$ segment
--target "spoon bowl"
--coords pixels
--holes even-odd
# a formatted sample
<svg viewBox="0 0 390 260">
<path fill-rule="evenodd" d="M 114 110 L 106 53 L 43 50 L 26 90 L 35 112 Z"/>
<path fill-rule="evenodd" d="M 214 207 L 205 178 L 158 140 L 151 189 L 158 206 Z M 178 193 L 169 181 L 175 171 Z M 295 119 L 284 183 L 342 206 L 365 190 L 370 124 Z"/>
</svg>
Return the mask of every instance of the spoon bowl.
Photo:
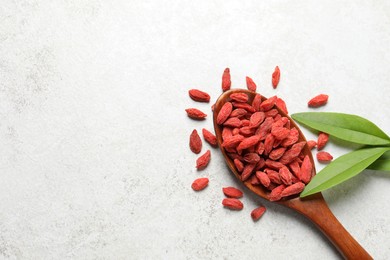
<svg viewBox="0 0 390 260">
<path fill-rule="evenodd" d="M 333 244 L 340 253 L 346 259 L 373 259 L 364 248 L 353 238 L 332 213 L 325 201 L 321 193 L 318 193 L 301 199 L 298 194 L 287 197 L 274 202 L 292 209 L 298 212 L 306 217 L 316 225 L 322 232 Z M 213 116 L 214 127 L 217 141 L 226 163 L 229 168 L 239 181 L 241 181 L 241 177 L 235 166 L 234 162 L 227 154 L 225 150 L 222 146 L 222 126 L 217 124 L 217 116 L 223 105 L 230 100 L 230 95 L 234 93 L 245 93 L 248 97 L 248 103 L 251 104 L 256 94 L 255 92 L 250 91 L 243 89 L 233 89 L 223 93 L 216 102 L 214 107 Z M 252 185 L 250 179 L 242 182 L 246 187 L 259 196 L 270 201 L 269 191 L 260 185 Z M 306 140 L 298 125 L 286 114 L 281 110 L 275 106 L 281 116 L 286 117 L 290 120 L 290 128 L 294 127 L 298 130 L 299 134 L 298 142 Z M 312 154 L 306 143 L 302 151 L 303 155 L 308 155 L 313 166 L 312 174 L 315 174 L 314 162 Z M 262 95 L 262 101 L 267 100 Z"/>
</svg>

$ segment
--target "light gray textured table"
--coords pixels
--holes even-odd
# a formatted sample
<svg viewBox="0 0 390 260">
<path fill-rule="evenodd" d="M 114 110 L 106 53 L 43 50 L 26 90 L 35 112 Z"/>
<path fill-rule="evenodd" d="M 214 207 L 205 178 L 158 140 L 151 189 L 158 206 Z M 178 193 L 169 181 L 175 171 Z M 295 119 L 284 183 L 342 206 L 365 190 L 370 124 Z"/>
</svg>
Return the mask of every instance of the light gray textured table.
<svg viewBox="0 0 390 260">
<path fill-rule="evenodd" d="M 214 100 L 219 96 L 221 75 L 224 67 L 231 67 L 233 87 L 245 87 L 245 76 L 251 76 L 264 96 L 278 95 L 284 98 L 291 113 L 307 111 L 306 101 L 318 93 L 330 94 L 329 104 L 316 111 L 334 111 L 357 114 L 374 122 L 386 132 L 390 134 L 390 5 L 388 1 L 105 1 L 69 1 L 2 0 L 0 11 L 0 259 L 320 259 L 338 259 L 339 255 L 321 233 L 307 220 L 290 210 L 265 202 L 245 191 L 243 211 L 233 212 L 222 208 L 222 187 L 231 185 L 243 188 L 230 174 L 217 150 L 212 150 L 212 159 L 206 171 L 198 172 L 194 168 L 197 156 L 188 150 L 188 137 L 192 129 L 212 128 L 210 104 L 198 104 L 188 98 L 187 89 L 198 88 L 208 91 Z M 390 175 L 383 172 L 366 171 L 349 181 L 325 192 L 324 196 L 333 212 L 356 239 L 377 259 L 390 259 L 390 209 L 389 205 Z M 193 106 L 210 113 L 205 122 L 195 122 L 186 117 L 184 109 Z M 209 188 L 199 193 L 192 192 L 190 185 L 198 176 L 209 176 Z M 326 149 L 336 157 L 352 149 L 332 139 Z M 262 203 L 269 209 L 259 222 L 254 223 L 249 216 L 251 209 Z M 277 64 L 281 69 L 281 83 L 275 91 L 271 86 L 271 73 Z M 315 134 L 304 129 L 308 139 L 315 138 Z M 318 171 L 324 166 L 316 164 Z"/>
</svg>

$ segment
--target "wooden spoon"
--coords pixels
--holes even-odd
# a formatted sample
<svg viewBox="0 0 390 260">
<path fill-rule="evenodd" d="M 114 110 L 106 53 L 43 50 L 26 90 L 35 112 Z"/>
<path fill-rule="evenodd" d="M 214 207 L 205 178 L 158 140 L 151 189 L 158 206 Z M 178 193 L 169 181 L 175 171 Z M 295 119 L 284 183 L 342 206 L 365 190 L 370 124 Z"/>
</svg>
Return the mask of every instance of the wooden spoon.
<svg viewBox="0 0 390 260">
<path fill-rule="evenodd" d="M 364 248 L 353 238 L 332 213 L 325 201 L 321 193 L 318 193 L 305 198 L 301 198 L 298 196 L 292 196 L 275 202 L 295 210 L 303 215 L 313 222 L 333 244 L 345 259 L 373 259 Z M 214 127 L 218 143 L 222 153 L 228 166 L 236 177 L 241 181 L 240 175 L 236 169 L 232 159 L 227 155 L 225 149 L 221 146 L 222 140 L 222 127 L 216 123 L 218 113 L 223 105 L 230 100 L 229 96 L 233 93 L 247 93 L 250 105 L 256 93 L 242 89 L 234 89 L 225 92 L 220 96 L 215 104 L 213 116 Z M 256 186 L 252 185 L 250 179 L 243 182 L 245 186 L 262 198 L 269 200 L 269 191 L 261 187 L 260 185 Z M 280 114 L 290 119 L 290 126 L 298 129 L 300 137 L 298 141 L 307 141 L 299 128 L 291 118 L 279 109 L 277 108 Z M 314 163 L 311 151 L 306 145 L 303 150 L 303 153 L 308 155 L 313 165 L 313 174 L 315 174 Z M 262 101 L 267 99 L 262 97 Z"/>
</svg>

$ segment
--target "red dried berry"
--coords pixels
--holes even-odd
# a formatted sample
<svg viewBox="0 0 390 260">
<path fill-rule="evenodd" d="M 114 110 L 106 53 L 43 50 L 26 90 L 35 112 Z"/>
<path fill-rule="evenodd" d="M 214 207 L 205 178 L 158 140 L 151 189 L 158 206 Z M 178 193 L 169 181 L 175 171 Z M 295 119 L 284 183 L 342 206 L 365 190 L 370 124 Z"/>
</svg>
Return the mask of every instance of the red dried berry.
<svg viewBox="0 0 390 260">
<path fill-rule="evenodd" d="M 235 165 L 238 172 L 242 172 L 244 168 L 244 165 L 242 161 L 237 158 L 236 157 L 233 161 Z"/>
<path fill-rule="evenodd" d="M 243 208 L 243 204 L 240 200 L 233 198 L 225 198 L 224 200 L 223 198 L 222 205 L 225 207 L 234 210 L 242 210 Z"/>
<path fill-rule="evenodd" d="M 276 102 L 277 97 L 275 96 L 273 96 L 264 101 L 260 104 L 260 109 L 263 111 L 267 111 L 271 109 L 272 109 Z"/>
<path fill-rule="evenodd" d="M 270 185 L 271 181 L 267 174 L 261 171 L 256 171 L 256 176 L 259 180 L 262 185 L 267 188 Z"/>
<path fill-rule="evenodd" d="M 229 96 L 232 101 L 241 102 L 247 102 L 248 100 L 248 95 L 244 93 L 233 93 Z"/>
<path fill-rule="evenodd" d="M 228 102 L 226 102 L 221 108 L 217 116 L 217 124 L 219 125 L 223 124 L 230 115 L 232 111 L 233 107 L 232 103 Z"/>
<path fill-rule="evenodd" d="M 203 137 L 211 146 L 216 147 L 217 145 L 217 139 L 215 135 L 206 129 L 204 127 L 202 130 Z"/>
<path fill-rule="evenodd" d="M 289 186 L 288 186 L 281 192 L 281 196 L 284 197 L 293 195 L 301 193 L 304 189 L 305 188 L 305 184 L 301 182 L 297 182 L 293 184 Z"/>
<path fill-rule="evenodd" d="M 230 147 L 233 148 L 237 146 L 243 139 L 244 141 L 244 136 L 240 135 L 234 135 L 230 137 L 225 139 L 222 144 L 222 148 L 223 146 L 225 149 Z"/>
<path fill-rule="evenodd" d="M 250 122 L 249 126 L 252 128 L 256 128 L 257 127 L 264 121 L 265 117 L 265 113 L 263 112 L 256 112 L 251 115 L 249 120 Z"/>
<path fill-rule="evenodd" d="M 330 136 L 326 133 L 322 132 L 320 132 L 318 136 L 317 145 L 317 150 L 320 150 L 324 148 L 328 141 L 329 137 Z"/>
<path fill-rule="evenodd" d="M 316 154 L 316 156 L 317 160 L 321 162 L 328 162 L 332 160 L 333 160 L 333 156 L 329 153 L 324 151 L 321 151 Z"/>
<path fill-rule="evenodd" d="M 222 189 L 222 190 L 225 196 L 229 197 L 230 198 L 241 198 L 243 196 L 243 192 L 240 190 L 234 187 L 225 187 L 223 188 Z"/>
<path fill-rule="evenodd" d="M 196 162 L 196 167 L 198 170 L 202 170 L 207 167 L 207 166 L 209 162 L 211 157 L 211 153 L 210 150 L 207 150 L 204 154 L 199 157 Z"/>
<path fill-rule="evenodd" d="M 269 200 L 272 201 L 277 201 L 281 199 L 282 197 L 282 191 L 287 187 L 283 184 L 282 184 L 278 186 L 273 189 L 272 190 L 270 194 L 269 195 Z"/>
<path fill-rule="evenodd" d="M 237 147 L 237 151 L 239 155 L 240 154 L 242 150 L 246 149 L 252 146 L 254 146 L 259 142 L 260 138 L 259 136 L 255 135 L 247 138 L 246 138 L 243 140 L 241 142 Z"/>
<path fill-rule="evenodd" d="M 252 106 L 255 111 L 260 111 L 260 107 L 262 100 L 261 95 L 257 93 L 254 98 L 252 102 Z"/>
<path fill-rule="evenodd" d="M 222 78 L 222 88 L 223 92 L 224 92 L 230 89 L 231 87 L 231 82 L 230 69 L 228 68 L 226 68 L 223 73 Z"/>
<path fill-rule="evenodd" d="M 244 167 L 244 168 L 241 175 L 241 181 L 246 181 L 252 174 L 256 165 L 257 164 L 246 164 Z"/>
<path fill-rule="evenodd" d="M 202 142 L 198 133 L 196 129 L 194 129 L 190 135 L 189 144 L 191 151 L 195 153 L 196 154 L 200 153 L 202 148 Z"/>
<path fill-rule="evenodd" d="M 198 109 L 194 108 L 189 108 L 184 110 L 187 112 L 188 117 L 189 117 L 196 120 L 204 120 L 207 116 L 208 115 L 204 113 Z"/>
<path fill-rule="evenodd" d="M 240 118 L 244 117 L 247 113 L 247 111 L 246 110 L 241 108 L 236 108 L 238 109 L 235 109 L 231 112 L 230 117 L 235 117 Z"/>
<path fill-rule="evenodd" d="M 311 151 L 315 146 L 316 148 L 317 142 L 313 140 L 308 140 L 310 141 L 307 141 L 307 142 L 308 147 Z"/>
<path fill-rule="evenodd" d="M 276 88 L 280 80 L 280 70 L 278 66 L 276 66 L 274 71 L 272 75 L 272 84 L 274 89 Z"/>
<path fill-rule="evenodd" d="M 208 93 L 202 91 L 197 89 L 192 89 L 190 90 L 189 91 L 189 95 L 194 101 L 203 102 L 208 102 L 210 101 L 210 97 Z"/>
<path fill-rule="evenodd" d="M 263 206 L 261 206 L 255 209 L 251 212 L 251 216 L 254 221 L 256 221 L 261 218 L 266 211 L 266 208 Z"/>
<path fill-rule="evenodd" d="M 193 190 L 198 191 L 202 190 L 208 185 L 209 181 L 209 179 L 207 178 L 199 178 L 195 180 L 194 181 L 191 186 Z"/>
<path fill-rule="evenodd" d="M 257 87 L 255 83 L 251 78 L 247 76 L 246 79 L 247 89 L 251 91 L 256 92 Z"/>
<path fill-rule="evenodd" d="M 278 97 L 276 100 L 276 103 L 275 103 L 278 108 L 286 114 L 288 114 L 288 110 L 286 104 L 284 100 Z"/>
<path fill-rule="evenodd" d="M 297 176 L 301 181 L 307 184 L 311 179 L 312 177 L 312 172 L 313 166 L 310 160 L 308 155 L 307 154 L 304 158 L 304 159 L 302 162 L 300 171 L 299 176 Z"/>
<path fill-rule="evenodd" d="M 310 107 L 319 107 L 325 105 L 327 103 L 328 99 L 329 96 L 325 94 L 320 94 L 316 96 L 309 100 L 308 105 Z"/>
</svg>

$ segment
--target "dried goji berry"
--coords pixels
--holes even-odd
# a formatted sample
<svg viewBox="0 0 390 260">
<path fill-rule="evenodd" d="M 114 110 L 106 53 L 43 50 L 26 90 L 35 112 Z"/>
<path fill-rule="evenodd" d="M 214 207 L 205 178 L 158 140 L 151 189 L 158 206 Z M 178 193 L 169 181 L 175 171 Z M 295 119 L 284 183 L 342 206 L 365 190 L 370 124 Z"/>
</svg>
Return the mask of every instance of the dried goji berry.
<svg viewBox="0 0 390 260">
<path fill-rule="evenodd" d="M 189 144 L 191 151 L 195 153 L 196 154 L 200 153 L 200 152 L 202 148 L 202 142 L 198 133 L 196 129 L 194 129 L 190 135 Z"/>
<path fill-rule="evenodd" d="M 273 161 L 273 160 L 268 159 L 265 161 L 265 165 L 268 167 L 279 170 L 281 168 L 285 166 L 286 165 L 277 161 Z"/>
<path fill-rule="evenodd" d="M 266 208 L 263 206 L 259 206 L 261 207 L 256 208 L 251 212 L 251 216 L 254 221 L 256 221 L 261 218 L 266 211 Z"/>
<path fill-rule="evenodd" d="M 320 132 L 318 136 L 317 145 L 317 150 L 320 150 L 324 148 L 328 141 L 329 137 L 330 136 L 326 133 L 322 132 Z"/>
<path fill-rule="evenodd" d="M 299 137 L 299 133 L 297 129 L 294 127 L 290 129 L 289 136 L 283 140 L 282 139 L 281 146 L 286 147 L 290 146 L 294 144 L 298 141 Z"/>
<path fill-rule="evenodd" d="M 280 178 L 282 182 L 286 185 L 291 185 L 292 183 L 292 177 L 293 177 L 291 172 L 289 171 L 287 167 L 282 167 L 279 171 Z"/>
<path fill-rule="evenodd" d="M 243 156 L 243 160 L 246 162 L 251 164 L 256 163 L 260 160 L 260 156 L 256 153 L 247 153 Z"/>
<path fill-rule="evenodd" d="M 289 163 L 299 155 L 303 148 L 306 143 L 307 142 L 303 141 L 293 145 L 289 150 L 287 150 L 279 160 L 279 162 L 285 165 L 286 165 Z"/>
<path fill-rule="evenodd" d="M 247 76 L 246 79 L 247 89 L 251 91 L 256 92 L 257 87 L 255 83 L 251 78 Z"/>
<path fill-rule="evenodd" d="M 259 126 L 264 120 L 265 118 L 265 113 L 263 112 L 256 112 L 251 115 L 249 120 L 250 122 L 249 126 L 253 128 L 255 128 Z"/>
<path fill-rule="evenodd" d="M 310 141 L 307 141 L 307 142 L 308 147 L 311 151 L 315 146 L 316 148 L 317 142 L 313 140 L 308 140 Z"/>
<path fill-rule="evenodd" d="M 264 143 L 264 154 L 268 156 L 271 151 L 272 150 L 275 139 L 276 138 L 272 135 L 270 134 L 268 135 L 267 135 L 265 140 Z"/>
<path fill-rule="evenodd" d="M 271 182 L 270 179 L 267 174 L 262 171 L 256 171 L 256 176 L 264 187 L 268 188 Z"/>
<path fill-rule="evenodd" d="M 273 160 L 278 160 L 284 153 L 286 149 L 285 147 L 280 147 L 275 149 L 270 152 L 268 157 Z"/>
<path fill-rule="evenodd" d="M 243 102 L 247 102 L 248 100 L 248 95 L 244 93 L 233 93 L 229 96 L 232 101 Z"/>
<path fill-rule="evenodd" d="M 312 176 L 312 171 L 313 167 L 308 155 L 307 154 L 304 158 L 304 159 L 302 162 L 300 171 L 299 176 L 297 176 L 301 181 L 307 184 L 310 180 Z"/>
<path fill-rule="evenodd" d="M 249 112 L 251 112 L 251 113 L 255 112 L 255 109 L 250 105 L 248 103 L 242 102 L 233 101 L 232 103 L 234 108 L 242 108 Z"/>
<path fill-rule="evenodd" d="M 237 158 L 236 157 L 233 161 L 235 165 L 238 172 L 242 172 L 244 168 L 244 165 L 242 161 Z"/>
<path fill-rule="evenodd" d="M 239 199 L 233 198 L 225 198 L 224 200 L 223 198 L 222 205 L 225 207 L 234 210 L 242 210 L 243 208 L 243 204 Z"/>
<path fill-rule="evenodd" d="M 210 150 L 207 150 L 204 154 L 199 157 L 196 162 L 196 168 L 199 170 L 203 170 L 207 166 L 209 162 L 211 157 L 211 153 Z"/>
<path fill-rule="evenodd" d="M 301 182 L 297 182 L 293 184 L 289 186 L 288 186 L 281 192 L 281 196 L 284 197 L 294 195 L 300 193 L 304 190 L 305 186 L 305 184 Z"/>
<path fill-rule="evenodd" d="M 282 184 L 278 186 L 273 189 L 272 190 L 270 194 L 269 195 L 269 200 L 272 201 L 277 201 L 281 199 L 282 197 L 282 191 L 287 187 L 283 184 Z"/>
<path fill-rule="evenodd" d="M 231 82 L 230 69 L 228 68 L 226 68 L 223 73 L 222 78 L 222 88 L 223 92 L 224 92 L 230 89 L 231 87 Z"/>
<path fill-rule="evenodd" d="M 241 175 L 241 181 L 245 181 L 250 177 L 253 172 L 256 165 L 257 164 L 248 164 L 246 165 L 245 165 Z"/>
<path fill-rule="evenodd" d="M 263 111 L 267 111 L 271 109 L 272 109 L 276 102 L 277 97 L 275 96 L 273 96 L 264 101 L 260 104 L 260 109 Z"/>
<path fill-rule="evenodd" d="M 254 98 L 252 102 L 252 106 L 255 111 L 260 111 L 260 107 L 262 100 L 261 95 L 257 93 Z"/>
<path fill-rule="evenodd" d="M 222 130 L 222 135 L 221 133 L 222 139 L 223 140 L 225 140 L 233 136 L 232 129 L 233 128 L 225 127 Z"/>
<path fill-rule="evenodd" d="M 309 100 L 308 105 L 310 107 L 319 107 L 325 105 L 327 103 L 328 99 L 329 96 L 325 94 L 320 94 L 316 96 Z"/>
<path fill-rule="evenodd" d="M 272 75 L 272 82 L 273 88 L 276 88 L 279 82 L 280 78 L 280 70 L 278 66 L 276 66 L 274 71 Z"/>
<path fill-rule="evenodd" d="M 202 190 L 208 185 L 209 181 L 209 179 L 207 178 L 199 178 L 195 180 L 194 181 L 191 186 L 193 190 L 198 191 Z"/>
<path fill-rule="evenodd" d="M 254 146 L 259 142 L 260 138 L 259 136 L 255 135 L 250 137 L 249 137 L 242 140 L 241 142 L 237 147 L 237 152 L 240 154 L 243 149 L 246 149 L 252 146 Z"/>
<path fill-rule="evenodd" d="M 242 123 L 240 119 L 236 117 L 231 117 L 227 119 L 223 124 L 225 126 L 236 128 L 234 127 L 240 127 Z"/>
<path fill-rule="evenodd" d="M 194 108 L 189 108 L 184 110 L 187 112 L 188 117 L 189 117 L 196 120 L 202 120 L 206 118 L 207 116 L 208 115 L 198 109 Z"/>
<path fill-rule="evenodd" d="M 223 188 L 222 189 L 222 190 L 225 195 L 226 196 L 232 198 L 241 198 L 243 196 L 243 192 L 240 190 L 234 187 L 225 187 Z"/>
<path fill-rule="evenodd" d="M 275 103 L 277 107 L 286 114 L 288 114 L 288 110 L 286 104 L 284 100 L 278 97 L 276 100 L 276 103 Z"/>
<path fill-rule="evenodd" d="M 222 144 L 222 147 L 226 148 L 231 147 L 236 147 L 243 139 L 244 141 L 244 136 L 240 135 L 234 135 L 230 137 L 225 139 Z"/>
<path fill-rule="evenodd" d="M 217 146 L 217 140 L 215 135 L 206 129 L 204 127 L 202 130 L 203 138 L 211 145 L 215 147 Z"/>
<path fill-rule="evenodd" d="M 246 110 L 241 108 L 236 108 L 238 109 L 235 109 L 231 112 L 230 117 L 234 117 L 241 118 L 247 114 L 247 111 Z"/>
<path fill-rule="evenodd" d="M 232 103 L 228 102 L 226 102 L 221 108 L 217 116 L 217 124 L 221 125 L 222 124 L 223 124 L 230 115 L 232 111 L 233 108 Z"/>
<path fill-rule="evenodd" d="M 279 172 L 269 169 L 265 169 L 264 171 L 265 171 L 267 175 L 271 182 L 275 183 L 276 184 L 281 184 L 282 182 L 282 180 L 281 180 Z"/>
<path fill-rule="evenodd" d="M 332 160 L 333 160 L 333 156 L 329 153 L 324 151 L 321 151 L 316 154 L 316 156 L 317 160 L 321 162 L 328 162 Z"/>
<path fill-rule="evenodd" d="M 208 102 L 210 101 L 210 97 L 208 93 L 202 91 L 197 89 L 192 89 L 190 90 L 189 91 L 189 95 L 194 101 L 203 102 Z"/>
<path fill-rule="evenodd" d="M 290 129 L 284 128 L 286 127 L 272 126 L 271 130 L 271 134 L 278 140 L 282 140 L 288 137 L 290 132 Z"/>
</svg>

